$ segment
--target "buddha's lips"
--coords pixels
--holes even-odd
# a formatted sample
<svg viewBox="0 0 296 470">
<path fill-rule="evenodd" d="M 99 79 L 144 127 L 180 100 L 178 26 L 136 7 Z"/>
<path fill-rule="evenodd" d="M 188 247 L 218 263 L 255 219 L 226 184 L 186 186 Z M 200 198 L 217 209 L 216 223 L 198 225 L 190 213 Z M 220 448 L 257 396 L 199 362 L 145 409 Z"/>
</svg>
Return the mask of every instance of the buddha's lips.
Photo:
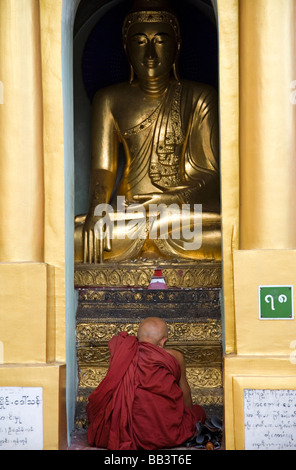
<svg viewBox="0 0 296 470">
<path fill-rule="evenodd" d="M 148 68 L 156 68 L 158 64 L 159 66 L 159 61 L 154 59 L 146 59 L 144 62 L 144 66 L 146 66 Z"/>
</svg>

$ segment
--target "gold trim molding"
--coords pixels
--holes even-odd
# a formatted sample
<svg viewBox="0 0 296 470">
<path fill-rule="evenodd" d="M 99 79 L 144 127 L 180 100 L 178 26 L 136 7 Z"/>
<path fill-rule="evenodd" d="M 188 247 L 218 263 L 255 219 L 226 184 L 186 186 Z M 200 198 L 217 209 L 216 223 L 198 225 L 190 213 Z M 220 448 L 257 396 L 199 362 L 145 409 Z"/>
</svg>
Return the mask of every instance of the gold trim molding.
<svg viewBox="0 0 296 470">
<path fill-rule="evenodd" d="M 192 390 L 198 389 L 196 390 L 211 388 L 220 388 L 222 385 L 222 375 L 221 368 L 217 367 L 189 367 L 186 369 L 187 373 L 187 378 L 190 386 Z M 89 388 L 93 389 L 97 387 L 99 383 L 103 380 L 107 373 L 108 367 L 85 367 L 81 366 L 79 374 L 79 382 L 80 388 Z"/>
<path fill-rule="evenodd" d="M 220 344 L 214 344 L 201 343 L 197 344 L 177 344 L 169 345 L 168 347 L 172 346 L 183 354 L 187 367 L 192 366 L 198 366 L 211 364 L 212 365 L 221 365 L 221 358 L 222 356 Z M 106 343 L 102 345 L 94 347 L 92 346 L 77 348 L 77 357 L 79 365 L 88 366 L 108 366 L 110 355 L 108 346 Z"/>
<path fill-rule="evenodd" d="M 221 341 L 222 335 L 221 321 L 217 320 L 209 320 L 209 321 L 190 323 L 167 323 L 169 332 L 169 343 L 176 341 L 178 343 L 182 342 L 199 341 L 205 342 L 210 341 Z M 96 322 L 92 323 L 81 323 L 77 324 L 77 329 L 76 334 L 78 347 L 84 344 L 97 344 L 106 341 L 108 342 L 113 336 L 118 334 L 121 331 L 126 331 L 131 335 L 136 335 L 138 329 L 139 323 L 109 322 Z"/>
<path fill-rule="evenodd" d="M 185 288 L 208 287 L 221 287 L 222 283 L 222 267 L 221 262 L 213 261 L 168 262 L 155 260 L 151 261 L 138 261 L 122 263 L 105 263 L 101 265 L 91 265 L 78 263 L 75 265 L 74 280 L 75 287 L 148 287 L 155 270 L 157 267 L 161 268 L 168 288 Z"/>
</svg>

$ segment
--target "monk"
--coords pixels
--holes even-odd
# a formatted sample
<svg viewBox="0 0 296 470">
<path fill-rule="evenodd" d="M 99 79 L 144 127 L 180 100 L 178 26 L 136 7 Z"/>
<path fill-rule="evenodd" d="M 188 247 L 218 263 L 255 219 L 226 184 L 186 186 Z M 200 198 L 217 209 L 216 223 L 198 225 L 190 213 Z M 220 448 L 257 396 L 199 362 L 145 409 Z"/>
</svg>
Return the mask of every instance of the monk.
<svg viewBox="0 0 296 470">
<path fill-rule="evenodd" d="M 111 450 L 153 450 L 178 446 L 195 436 L 197 422 L 204 423 L 206 419 L 205 410 L 199 405 L 193 405 L 190 388 L 187 381 L 184 358 L 180 352 L 164 348 L 168 338 L 168 329 L 166 323 L 158 317 L 149 317 L 142 321 L 139 327 L 137 337 L 123 332 L 111 339 L 109 345 L 111 355 L 108 373 L 104 379 L 90 396 L 87 408 L 87 414 L 89 422 L 87 437 L 90 445 Z"/>
</svg>

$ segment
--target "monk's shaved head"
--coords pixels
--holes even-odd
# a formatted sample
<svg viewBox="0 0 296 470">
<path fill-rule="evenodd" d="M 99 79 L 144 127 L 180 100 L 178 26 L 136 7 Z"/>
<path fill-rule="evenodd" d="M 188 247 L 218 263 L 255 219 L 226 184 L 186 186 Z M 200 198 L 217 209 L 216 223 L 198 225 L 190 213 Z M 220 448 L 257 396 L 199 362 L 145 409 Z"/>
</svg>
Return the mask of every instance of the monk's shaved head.
<svg viewBox="0 0 296 470">
<path fill-rule="evenodd" d="M 168 330 L 166 322 L 160 318 L 156 317 L 148 317 L 142 321 L 139 327 L 137 335 L 139 342 L 148 342 L 153 344 L 159 346 L 163 347 L 164 342 L 168 339 Z"/>
</svg>

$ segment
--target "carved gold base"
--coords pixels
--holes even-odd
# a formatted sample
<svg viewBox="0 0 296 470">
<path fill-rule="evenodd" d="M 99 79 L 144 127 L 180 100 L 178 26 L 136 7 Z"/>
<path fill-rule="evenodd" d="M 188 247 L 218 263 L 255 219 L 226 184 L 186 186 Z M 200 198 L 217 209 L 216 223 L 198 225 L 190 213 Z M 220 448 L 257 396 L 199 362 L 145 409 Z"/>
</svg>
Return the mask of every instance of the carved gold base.
<svg viewBox="0 0 296 470">
<path fill-rule="evenodd" d="M 167 322 L 169 333 L 168 347 L 181 351 L 185 357 L 188 381 L 191 388 L 193 400 L 208 409 L 218 409 L 221 414 L 223 399 L 222 376 L 222 342 L 220 296 L 222 281 L 221 263 L 216 261 L 193 261 L 135 260 L 135 261 L 98 265 L 75 264 L 75 283 L 78 294 L 78 306 L 76 318 L 77 357 L 79 371 L 76 419 L 76 427 L 86 427 L 86 406 L 88 397 L 106 375 L 108 369 L 109 357 L 108 341 L 120 332 L 125 331 L 136 336 L 140 320 L 148 316 L 160 316 Z M 161 268 L 168 288 L 163 290 L 151 290 L 147 289 L 156 268 Z"/>
<path fill-rule="evenodd" d="M 74 282 L 76 287 L 96 286 L 105 287 L 148 287 L 155 270 L 157 267 L 161 268 L 168 288 L 222 287 L 222 269 L 221 262 L 212 260 L 190 261 L 167 261 L 162 259 L 156 260 L 140 260 L 115 263 L 107 262 L 101 265 L 92 265 L 79 263 L 75 264 Z"/>
<path fill-rule="evenodd" d="M 212 319 L 189 322 L 171 322 L 167 320 L 169 331 L 169 339 L 167 346 L 178 350 L 182 352 L 186 361 L 188 381 L 192 391 L 193 402 L 200 404 L 206 408 L 221 410 L 223 403 L 222 378 L 222 367 L 221 324 L 220 319 Z M 102 322 L 93 320 L 89 322 L 84 321 L 77 322 L 77 356 L 79 368 L 79 385 L 77 401 L 76 424 L 78 428 L 87 426 L 85 410 L 88 397 L 106 375 L 108 369 L 109 359 L 108 341 L 115 335 L 124 330 L 131 334 L 136 335 L 139 324 L 139 321 L 130 322 L 122 320 Z"/>
<path fill-rule="evenodd" d="M 82 359 L 85 358 L 85 362 L 90 363 L 97 363 L 98 357 L 95 352 L 99 355 L 109 354 L 108 349 L 108 341 L 115 335 L 122 331 L 126 331 L 132 335 L 136 335 L 138 330 L 139 322 L 131 322 L 130 321 L 111 321 L 107 322 L 93 321 L 88 323 L 84 321 L 77 323 L 76 338 L 77 336 L 77 348 L 78 358 Z M 169 333 L 168 347 L 172 348 L 173 346 L 185 344 L 191 348 L 197 348 L 192 358 L 186 357 L 188 363 L 196 362 L 200 363 L 201 357 L 204 353 L 204 348 L 208 345 L 216 344 L 220 345 L 221 341 L 221 321 L 213 319 L 204 321 L 187 323 L 183 322 L 176 322 L 172 323 L 167 321 Z M 81 351 L 87 351 L 87 355 L 81 356 Z M 186 354 L 186 347 L 182 352 Z M 199 350 L 201 355 L 195 354 Z M 102 361 L 107 362 L 105 357 Z M 98 347 L 99 350 L 93 349 Z"/>
<path fill-rule="evenodd" d="M 200 389 L 215 389 L 221 387 L 221 380 L 222 380 L 220 367 L 187 367 L 187 378 L 190 385 L 193 393 L 200 395 Z M 79 382 L 81 388 L 89 388 L 94 389 L 102 381 L 106 374 L 108 369 L 107 367 L 95 367 L 84 366 L 80 367 Z"/>
</svg>

